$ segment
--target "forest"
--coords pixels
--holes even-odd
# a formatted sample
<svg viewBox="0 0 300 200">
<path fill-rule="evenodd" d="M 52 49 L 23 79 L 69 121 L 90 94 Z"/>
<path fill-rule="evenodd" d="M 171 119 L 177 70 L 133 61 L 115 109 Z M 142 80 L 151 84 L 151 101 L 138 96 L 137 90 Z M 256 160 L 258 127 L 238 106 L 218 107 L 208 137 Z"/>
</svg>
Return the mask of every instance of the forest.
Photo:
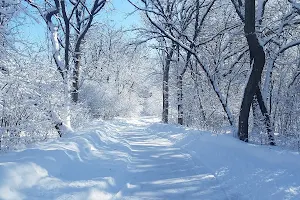
<svg viewBox="0 0 300 200">
<path fill-rule="evenodd" d="M 72 133 L 93 119 L 109 120 L 118 117 L 147 116 L 159 116 L 163 123 L 176 124 L 221 133 L 227 130 L 232 131 L 233 136 L 243 141 L 264 145 L 274 145 L 296 150 L 300 149 L 300 21 L 300 2 L 295 0 L 129 0 L 125 3 L 131 7 L 132 11 L 123 10 L 128 16 L 133 15 L 140 21 L 131 27 L 107 20 L 107 15 L 114 12 L 115 4 L 122 2 L 101 0 L 5 0 L 0 2 L 0 67 L 1 71 L 0 94 L 0 127 L 0 148 L 5 151 L 21 145 L 57 138 Z M 36 30 L 37 34 L 45 34 L 45 39 L 39 41 L 34 39 L 28 40 L 22 34 L 39 26 Z M 31 26 L 25 28 L 29 21 Z"/>
<path fill-rule="evenodd" d="M 0 200 L 284 200 L 300 200 L 300 0 L 0 0 Z"/>
</svg>

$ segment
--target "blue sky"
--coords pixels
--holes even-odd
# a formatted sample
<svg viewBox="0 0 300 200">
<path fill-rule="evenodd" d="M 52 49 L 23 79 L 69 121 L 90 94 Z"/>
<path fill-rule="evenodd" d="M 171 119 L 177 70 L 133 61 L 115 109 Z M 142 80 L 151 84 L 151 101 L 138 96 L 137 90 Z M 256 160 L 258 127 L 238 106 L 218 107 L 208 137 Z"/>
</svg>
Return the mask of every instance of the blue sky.
<svg viewBox="0 0 300 200">
<path fill-rule="evenodd" d="M 137 13 L 131 14 L 133 15 L 128 16 L 128 14 L 133 12 L 134 11 L 134 7 L 126 0 L 112 0 L 111 5 L 115 10 L 110 14 L 111 19 L 115 21 L 116 24 L 121 26 L 128 27 L 137 23 L 138 23 L 139 19 L 139 17 Z"/>
<path fill-rule="evenodd" d="M 108 8 L 106 12 L 97 17 L 99 19 L 104 22 L 108 22 L 116 27 L 130 28 L 131 27 L 140 23 L 139 21 L 139 17 L 138 13 L 134 13 L 134 14 L 128 16 L 128 14 L 133 12 L 134 11 L 134 7 L 126 0 L 111 0 L 108 4 Z M 24 20 L 24 26 L 23 26 L 21 31 L 22 39 L 35 43 L 36 42 L 40 43 L 45 41 L 47 31 L 46 29 L 45 22 L 39 18 L 39 22 L 38 22 L 34 20 L 29 17 L 26 17 L 28 18 Z"/>
</svg>

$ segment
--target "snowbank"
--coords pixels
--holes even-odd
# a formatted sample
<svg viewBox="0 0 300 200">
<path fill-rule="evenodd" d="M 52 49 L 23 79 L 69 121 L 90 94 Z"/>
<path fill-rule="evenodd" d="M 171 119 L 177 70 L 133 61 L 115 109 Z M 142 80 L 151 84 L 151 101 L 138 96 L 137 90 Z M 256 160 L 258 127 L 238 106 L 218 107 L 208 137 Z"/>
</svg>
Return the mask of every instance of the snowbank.
<svg viewBox="0 0 300 200">
<path fill-rule="evenodd" d="M 207 132 L 186 129 L 182 127 L 154 124 L 150 129 L 154 132 L 161 132 L 161 135 L 168 138 L 173 141 L 174 146 L 180 147 L 185 151 L 192 155 L 195 163 L 204 164 L 215 176 L 219 181 L 230 199 L 251 199 L 272 200 L 276 199 L 280 200 L 285 199 L 300 199 L 300 157 L 298 152 L 293 152 L 284 150 L 279 147 L 262 146 L 251 144 L 245 144 L 245 143 L 233 138 L 231 134 L 214 134 Z"/>
</svg>

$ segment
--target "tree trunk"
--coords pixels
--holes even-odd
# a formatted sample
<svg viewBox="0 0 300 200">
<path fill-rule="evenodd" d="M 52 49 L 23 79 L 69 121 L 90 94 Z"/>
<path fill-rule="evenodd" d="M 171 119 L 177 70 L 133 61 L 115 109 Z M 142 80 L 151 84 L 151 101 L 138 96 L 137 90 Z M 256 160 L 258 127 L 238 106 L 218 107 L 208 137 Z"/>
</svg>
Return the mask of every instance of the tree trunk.
<svg viewBox="0 0 300 200">
<path fill-rule="evenodd" d="M 264 67 L 265 61 L 265 53 L 262 46 L 261 46 L 255 33 L 255 1 L 251 0 L 245 0 L 245 25 L 244 29 L 248 44 L 250 52 L 250 58 L 252 66 L 252 70 L 244 92 L 244 94 L 240 111 L 239 121 L 238 134 L 239 138 L 243 141 L 248 142 L 248 124 L 250 108 L 255 94 L 257 91 L 258 84 L 260 83 L 262 71 Z"/>
<path fill-rule="evenodd" d="M 260 44 L 258 40 L 257 36 L 255 32 L 255 1 L 251 0 L 245 0 L 245 25 L 244 29 L 248 44 L 250 52 L 250 59 L 252 66 L 252 70 L 247 84 L 245 89 L 242 103 L 240 111 L 239 124 L 238 134 L 239 138 L 243 141 L 248 142 L 248 123 L 250 108 L 254 98 L 254 95 L 256 95 L 259 106 L 263 116 L 264 116 L 264 122 L 266 126 L 268 134 L 270 145 L 275 145 L 273 133 L 272 133 L 270 116 L 265 105 L 259 86 L 261 79 L 262 72 L 265 64 L 265 53 L 263 48 Z"/>
<path fill-rule="evenodd" d="M 72 81 L 72 100 L 75 104 L 76 103 L 78 102 L 79 94 L 79 74 L 81 57 L 80 53 L 80 49 L 78 48 L 76 52 L 75 59 L 73 74 Z"/>
<path fill-rule="evenodd" d="M 173 46 L 172 47 L 167 53 L 167 56 L 165 61 L 165 65 L 163 67 L 163 104 L 162 121 L 164 123 L 168 123 L 169 105 L 169 74 L 170 66 L 174 51 Z"/>
<path fill-rule="evenodd" d="M 189 52 L 187 52 L 187 55 L 185 65 L 182 71 L 178 74 L 177 79 L 177 91 L 178 89 L 177 96 L 177 102 L 178 120 L 178 124 L 183 125 L 184 119 L 183 120 L 184 115 L 183 106 L 183 78 L 184 74 L 185 74 L 190 62 L 191 53 Z M 179 64 L 179 45 L 177 46 L 178 50 L 178 61 L 177 61 Z M 177 66 L 178 68 L 179 70 L 179 66 Z M 193 48 L 193 46 L 190 47 Z"/>
<path fill-rule="evenodd" d="M 177 96 L 178 104 L 178 124 L 183 125 L 183 77 L 181 74 L 177 76 L 177 86 L 178 92 Z"/>
</svg>

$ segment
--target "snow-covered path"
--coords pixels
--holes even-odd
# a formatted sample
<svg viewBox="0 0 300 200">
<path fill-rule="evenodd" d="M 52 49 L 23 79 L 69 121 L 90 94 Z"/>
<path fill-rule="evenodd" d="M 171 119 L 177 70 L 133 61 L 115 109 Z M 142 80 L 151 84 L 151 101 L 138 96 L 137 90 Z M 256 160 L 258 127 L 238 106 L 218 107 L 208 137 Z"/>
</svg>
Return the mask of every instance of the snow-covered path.
<svg viewBox="0 0 300 200">
<path fill-rule="evenodd" d="M 227 199 L 226 194 L 212 173 L 203 165 L 196 165 L 191 155 L 185 152 L 181 149 L 177 147 L 169 140 L 161 137 L 148 131 L 144 126 L 139 128 L 135 127 L 134 128 L 130 127 L 119 132 L 121 141 L 130 148 L 129 156 L 131 157 L 127 165 L 128 180 L 126 184 L 115 197 L 122 199 L 134 200 L 147 199 L 175 199 L 182 200 L 186 199 L 190 200 L 209 199 L 219 199 L 217 200 Z"/>
<path fill-rule="evenodd" d="M 227 135 L 217 135 L 170 125 L 160 124 L 157 119 L 144 117 L 139 119 L 117 119 L 110 122 L 96 121 L 89 126 L 74 134 L 66 136 L 58 140 L 39 143 L 18 151 L 0 154 L 0 200 L 100 200 L 151 200 L 155 199 L 168 200 L 194 200 L 213 199 L 221 200 L 230 199 L 235 200 L 300 199 L 300 158 L 299 153 L 284 151 L 276 147 L 272 148 L 243 143 Z"/>
<path fill-rule="evenodd" d="M 195 164 L 190 154 L 177 147 L 169 140 L 154 133 L 148 127 L 153 123 L 153 119 L 144 118 L 143 120 L 116 120 L 112 123 L 96 122 L 89 128 L 75 135 L 70 135 L 57 141 L 42 143 L 17 152 L 12 152 L 0 155 L 0 199 L 6 200 L 31 199 L 56 199 L 60 200 L 85 199 L 95 200 L 116 199 L 128 199 L 132 200 L 153 199 L 190 199 L 228 199 L 212 173 L 204 166 Z"/>
</svg>

